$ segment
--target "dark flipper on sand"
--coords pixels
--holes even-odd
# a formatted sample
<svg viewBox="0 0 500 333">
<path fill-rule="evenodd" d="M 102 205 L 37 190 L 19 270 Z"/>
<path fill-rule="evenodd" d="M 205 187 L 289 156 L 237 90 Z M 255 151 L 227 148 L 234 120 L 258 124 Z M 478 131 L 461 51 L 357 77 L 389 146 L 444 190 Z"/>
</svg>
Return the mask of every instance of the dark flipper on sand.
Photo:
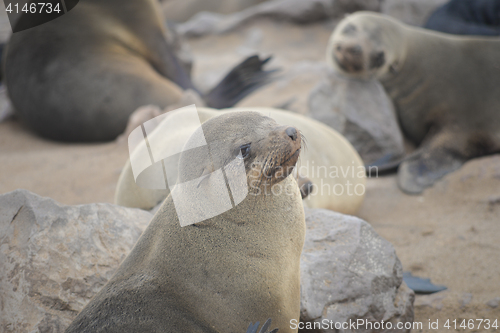
<svg viewBox="0 0 500 333">
<path fill-rule="evenodd" d="M 408 157 L 404 157 L 394 161 L 392 154 L 388 154 L 374 162 L 366 165 L 365 166 L 366 175 L 369 177 L 377 177 L 380 175 L 385 175 L 395 173 L 398 169 L 399 165 Z"/>
<path fill-rule="evenodd" d="M 278 70 L 271 70 L 267 71 L 263 70 L 263 66 L 271 59 L 271 57 L 261 60 L 256 54 L 249 57 L 235 67 L 223 78 L 221 82 L 206 95 L 203 98 L 209 107 L 218 109 L 231 107 L 244 98 L 256 90 L 271 82 L 272 75 Z"/>
<path fill-rule="evenodd" d="M 409 194 L 420 194 L 425 188 L 430 186 L 445 175 L 460 168 L 465 163 L 466 159 L 461 156 L 453 150 L 444 147 L 424 148 L 403 161 L 398 169 L 398 184 L 401 190 Z"/>
<path fill-rule="evenodd" d="M 445 290 L 448 288 L 445 286 L 432 284 L 428 278 L 421 278 L 413 276 L 410 272 L 403 272 L 403 279 L 407 286 L 411 289 L 418 294 L 430 294 Z"/>
</svg>

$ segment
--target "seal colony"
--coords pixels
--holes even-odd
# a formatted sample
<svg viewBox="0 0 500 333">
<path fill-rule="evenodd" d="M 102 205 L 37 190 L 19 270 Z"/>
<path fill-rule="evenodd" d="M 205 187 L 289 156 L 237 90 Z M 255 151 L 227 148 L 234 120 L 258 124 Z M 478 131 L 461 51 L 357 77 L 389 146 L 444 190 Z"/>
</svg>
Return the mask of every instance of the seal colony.
<svg viewBox="0 0 500 333">
<path fill-rule="evenodd" d="M 3 54 L 3 78 L 16 113 L 25 124 L 39 135 L 50 139 L 66 141 L 105 141 L 113 139 L 124 131 L 129 115 L 140 106 L 152 104 L 164 108 L 180 100 L 183 90 L 191 89 L 197 91 L 192 82 L 189 73 L 175 52 L 173 32 L 165 27 L 156 0 L 129 0 L 125 2 L 116 0 L 86 0 L 79 3 L 72 10 L 58 18 L 36 27 L 13 34 Z M 269 80 L 270 72 L 263 71 L 262 66 L 270 59 L 261 60 L 256 56 L 251 56 L 233 69 L 216 87 L 203 97 L 207 105 L 216 108 L 230 107 Z M 21 16 L 18 22 L 22 22 L 25 16 Z"/>
<path fill-rule="evenodd" d="M 111 279 L 80 313 L 65 332 L 120 332 L 245 332 L 250 323 L 272 319 L 272 326 L 278 328 L 280 332 L 297 332 L 290 328 L 290 319 L 299 320 L 300 304 L 300 258 L 305 236 L 305 219 L 299 190 L 294 178 L 287 174 L 297 161 L 301 150 L 301 137 L 295 127 L 281 126 L 271 119 L 255 112 L 226 113 L 203 123 L 202 128 L 215 161 L 229 161 L 241 152 L 248 184 L 257 179 L 261 185 L 277 184 L 289 191 L 269 195 L 262 191 L 253 191 L 238 205 L 222 214 L 198 223 L 181 228 L 172 195 L 168 196 L 128 256 Z M 179 184 L 204 175 L 210 175 L 198 184 L 206 196 L 217 196 L 211 175 L 218 166 L 199 155 L 183 152 L 179 160 Z"/>
<path fill-rule="evenodd" d="M 350 143 L 333 129 L 319 122 L 304 116 L 283 110 L 271 108 L 253 107 L 251 110 L 270 117 L 280 124 L 286 124 L 298 127 L 307 140 L 306 149 L 302 151 L 300 161 L 297 168 L 302 179 L 310 180 L 313 185 L 309 195 L 304 201 L 309 208 L 322 208 L 334 210 L 346 214 L 354 214 L 362 204 L 364 197 L 364 188 L 366 180 L 362 160 Z M 115 193 L 115 203 L 122 206 L 146 209 L 151 209 L 166 198 L 169 194 L 169 190 L 159 190 L 144 188 L 137 185 L 133 174 L 130 161 L 127 162 L 120 176 Z M 187 131 L 181 128 L 169 128 L 167 118 L 158 125 L 151 135 L 156 136 L 161 136 L 160 140 L 164 146 L 176 146 Z M 250 108 L 232 108 L 219 111 L 207 108 L 196 108 L 200 121 L 204 122 L 223 113 L 240 112 L 248 111 Z M 132 159 L 137 152 L 138 148 L 131 155 Z M 145 183 L 152 181 L 144 179 Z"/>
<path fill-rule="evenodd" d="M 500 151 L 500 39 L 489 37 L 469 37 L 455 36 L 406 25 L 390 17 L 374 13 L 360 12 L 347 17 L 338 24 L 331 37 L 327 50 L 327 60 L 333 69 L 346 76 L 360 79 L 375 78 L 380 81 L 395 105 L 399 123 L 406 137 L 418 146 L 417 150 L 403 160 L 398 169 L 398 182 L 401 189 L 407 193 L 418 194 L 446 174 L 460 168 L 463 163 L 470 159 Z"/>
</svg>

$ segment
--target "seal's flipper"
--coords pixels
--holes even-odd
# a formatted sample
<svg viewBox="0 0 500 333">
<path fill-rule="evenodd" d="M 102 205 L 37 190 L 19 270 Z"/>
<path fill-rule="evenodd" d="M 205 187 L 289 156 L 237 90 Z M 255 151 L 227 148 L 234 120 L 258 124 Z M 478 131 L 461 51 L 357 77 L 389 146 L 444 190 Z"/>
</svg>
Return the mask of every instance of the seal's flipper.
<svg viewBox="0 0 500 333">
<path fill-rule="evenodd" d="M 394 161 L 393 154 L 387 154 L 382 157 L 374 162 L 365 165 L 365 171 L 367 176 L 370 177 L 375 174 L 377 178 L 380 175 L 384 175 L 388 174 L 395 173 L 402 162 L 406 158 L 404 157 Z"/>
<path fill-rule="evenodd" d="M 299 175 L 297 178 L 297 183 L 298 183 L 302 199 L 304 199 L 313 191 L 314 185 L 312 181 L 308 178 L 307 177 L 303 177 Z"/>
<path fill-rule="evenodd" d="M 462 166 L 466 159 L 454 151 L 443 146 L 432 148 L 430 147 L 424 148 L 416 153 L 401 164 L 398 170 L 398 184 L 401 190 L 409 194 L 418 194 L 448 173 L 456 170 Z"/>
<path fill-rule="evenodd" d="M 218 109 L 231 107 L 254 91 L 271 82 L 272 74 L 278 70 L 271 70 L 267 71 L 263 70 L 263 66 L 272 58 L 270 57 L 262 60 L 256 55 L 249 57 L 230 71 L 215 88 L 214 88 L 203 98 L 208 106 L 214 108 Z"/>
</svg>

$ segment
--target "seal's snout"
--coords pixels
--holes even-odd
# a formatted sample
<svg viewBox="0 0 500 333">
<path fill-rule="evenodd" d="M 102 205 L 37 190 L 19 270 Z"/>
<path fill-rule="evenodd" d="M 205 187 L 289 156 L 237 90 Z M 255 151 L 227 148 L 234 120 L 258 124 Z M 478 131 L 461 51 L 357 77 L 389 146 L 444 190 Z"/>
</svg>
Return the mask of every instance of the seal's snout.
<svg viewBox="0 0 500 333">
<path fill-rule="evenodd" d="M 363 70 L 363 48 L 358 44 L 349 44 L 338 42 L 334 48 L 334 52 L 333 57 L 339 66 L 341 68 L 348 73 L 354 73 L 359 72 Z"/>
<path fill-rule="evenodd" d="M 297 130 L 293 127 L 288 127 L 285 132 L 292 140 L 292 141 L 296 141 L 297 139 Z"/>
</svg>

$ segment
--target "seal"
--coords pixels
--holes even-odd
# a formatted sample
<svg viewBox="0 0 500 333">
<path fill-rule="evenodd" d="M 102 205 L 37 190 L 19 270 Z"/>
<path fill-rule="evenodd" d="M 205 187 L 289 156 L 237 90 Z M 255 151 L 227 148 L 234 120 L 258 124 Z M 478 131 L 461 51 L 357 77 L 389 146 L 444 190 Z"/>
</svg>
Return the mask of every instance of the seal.
<svg viewBox="0 0 500 333">
<path fill-rule="evenodd" d="M 192 150 L 182 152 L 179 159 L 178 183 L 159 209 L 131 252 L 118 269 L 115 275 L 78 315 L 66 332 L 228 332 L 246 332 L 249 323 L 265 322 L 269 317 L 280 332 L 297 332 L 290 328 L 290 320 L 299 319 L 300 305 L 300 257 L 305 235 L 305 218 L 299 190 L 295 180 L 290 174 L 299 157 L 302 141 L 297 129 L 289 126 L 280 126 L 272 119 L 255 112 L 226 113 L 203 123 L 201 127 L 207 141 L 212 161 Z M 245 187 L 249 192 L 241 202 L 228 211 L 200 222 L 181 227 L 182 218 L 175 196 L 178 186 L 194 179 L 201 196 L 214 203 L 230 187 L 235 198 L 230 166 L 235 157 L 244 164 Z M 219 167 L 224 168 L 227 180 L 224 187 L 216 187 L 216 171 Z M 200 205 L 196 202 L 182 201 L 196 212 Z M 279 185 L 283 191 L 268 192 L 264 188 Z M 197 135 L 193 134 L 189 142 L 194 142 Z"/>
<path fill-rule="evenodd" d="M 500 36 L 500 0 L 452 0 L 437 9 L 432 13 L 424 26 L 425 28 L 452 34 L 465 35 L 473 35 L 496 36 Z"/>
<path fill-rule="evenodd" d="M 500 43 L 500 39 L 491 37 L 469 37 L 455 36 L 406 25 L 390 17 L 374 13 L 360 12 L 344 18 L 333 32 L 327 50 L 327 60 L 334 70 L 348 77 L 357 78 L 375 78 L 380 81 L 395 105 L 399 124 L 405 136 L 419 148 L 402 161 L 398 170 L 398 184 L 405 193 L 418 194 L 446 174 L 459 168 L 466 160 L 500 151 Z"/>
<path fill-rule="evenodd" d="M 339 133 L 327 126 L 313 119 L 291 112 L 274 108 L 258 107 L 250 108 L 232 108 L 221 110 L 216 110 L 208 108 L 197 108 L 200 121 L 204 122 L 223 113 L 254 111 L 270 117 L 280 124 L 287 124 L 299 128 L 307 141 L 306 149 L 302 151 L 300 160 L 297 168 L 300 188 L 305 189 L 304 194 L 309 194 L 303 202 L 310 208 L 320 208 L 329 209 L 346 214 L 355 214 L 360 207 L 364 199 L 366 178 L 363 163 L 359 155 L 349 142 Z M 169 193 L 168 189 L 164 190 L 143 188 L 137 185 L 133 174 L 130 161 L 128 161 L 122 170 L 117 185 L 114 202 L 122 206 L 146 209 L 151 209 L 166 198 Z M 161 121 L 151 135 L 158 136 L 162 146 L 173 146 L 179 144 L 186 132 L 184 128 L 171 128 L 166 121 Z M 135 151 L 130 156 L 133 158 Z"/>
<path fill-rule="evenodd" d="M 140 106 L 152 104 L 164 108 L 181 100 L 183 90 L 191 89 L 200 93 L 207 105 L 217 108 L 230 107 L 256 89 L 268 82 L 270 73 L 261 69 L 268 59 L 262 61 L 256 56 L 250 57 L 234 68 L 214 89 L 204 95 L 194 87 L 188 71 L 177 54 L 174 33 L 164 24 L 156 0 L 128 0 L 126 7 L 120 0 L 86 0 L 79 3 L 70 11 L 56 19 L 30 29 L 17 32 L 11 36 L 3 55 L 3 78 L 17 115 L 30 128 L 38 134 L 49 139 L 68 141 L 107 141 L 115 138 L 124 131 L 129 115 Z M 23 23 L 23 14 L 17 24 Z"/>
</svg>

